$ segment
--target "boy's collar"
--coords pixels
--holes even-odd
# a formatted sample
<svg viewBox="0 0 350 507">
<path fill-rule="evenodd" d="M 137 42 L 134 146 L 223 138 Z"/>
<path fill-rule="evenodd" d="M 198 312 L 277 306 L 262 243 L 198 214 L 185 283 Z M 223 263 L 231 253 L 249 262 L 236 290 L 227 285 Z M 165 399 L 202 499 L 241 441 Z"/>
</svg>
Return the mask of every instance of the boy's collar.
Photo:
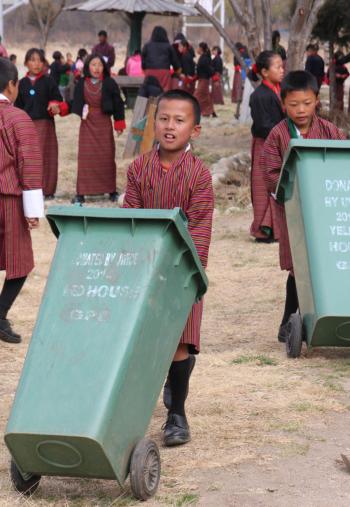
<svg viewBox="0 0 350 507">
<path fill-rule="evenodd" d="M 9 98 L 4 95 L 5 94 L 0 93 L 0 101 L 5 101 L 10 102 Z"/>
<path fill-rule="evenodd" d="M 192 144 L 188 143 L 185 150 L 184 149 L 184 153 L 186 153 L 191 150 L 191 145 Z M 160 143 L 158 143 L 157 146 L 157 151 L 159 151 L 160 147 Z"/>
</svg>

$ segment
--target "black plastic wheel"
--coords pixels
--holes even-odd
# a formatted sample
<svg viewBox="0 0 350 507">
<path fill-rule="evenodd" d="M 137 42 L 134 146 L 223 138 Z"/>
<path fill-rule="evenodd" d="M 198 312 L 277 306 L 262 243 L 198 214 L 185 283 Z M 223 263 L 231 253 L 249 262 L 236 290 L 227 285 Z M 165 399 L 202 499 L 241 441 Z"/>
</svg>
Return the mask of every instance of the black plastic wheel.
<svg viewBox="0 0 350 507">
<path fill-rule="evenodd" d="M 10 474 L 12 482 L 16 490 L 20 493 L 27 495 L 32 495 L 36 490 L 38 488 L 41 477 L 40 475 L 29 475 L 28 478 L 24 478 L 18 469 L 14 461 L 11 459 L 10 470 Z"/>
<path fill-rule="evenodd" d="M 303 335 L 303 328 L 302 321 L 301 317 L 299 313 L 295 313 L 290 316 L 287 324 L 288 328 L 288 333 L 286 341 L 286 348 L 287 356 L 291 358 L 296 358 L 300 356 L 302 347 Z"/>
<path fill-rule="evenodd" d="M 132 492 L 135 497 L 140 500 L 146 500 L 155 495 L 159 484 L 161 467 L 159 450 L 155 442 L 148 439 L 142 439 L 136 446 L 132 455 L 130 467 L 130 479 Z"/>
</svg>

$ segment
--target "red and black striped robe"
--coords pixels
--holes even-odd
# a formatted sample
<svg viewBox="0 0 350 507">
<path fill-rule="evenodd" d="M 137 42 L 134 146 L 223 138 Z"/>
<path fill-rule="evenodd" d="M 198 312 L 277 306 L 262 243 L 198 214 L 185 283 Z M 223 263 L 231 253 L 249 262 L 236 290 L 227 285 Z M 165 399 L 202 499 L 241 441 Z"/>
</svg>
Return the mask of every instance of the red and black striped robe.
<svg viewBox="0 0 350 507">
<path fill-rule="evenodd" d="M 27 114 L 6 101 L 0 101 L 0 270 L 6 270 L 6 279 L 25 277 L 34 267 L 33 253 L 30 234 L 23 210 L 22 191 L 42 189 L 43 168 L 42 160 L 37 133 L 34 124 Z"/>
<path fill-rule="evenodd" d="M 287 120 L 284 120 L 274 127 L 265 141 L 264 148 L 260 161 L 268 191 L 275 192 L 283 163 L 283 159 L 288 147 L 291 137 L 289 132 Z M 277 217 L 280 233 L 279 244 L 280 264 L 281 270 L 293 271 L 293 266 L 288 234 L 284 205 L 276 203 Z M 346 139 L 345 135 L 332 123 L 319 117 L 314 115 L 308 134 L 302 137 L 309 139 L 327 139 L 342 140 Z"/>
<path fill-rule="evenodd" d="M 209 248 L 211 236 L 214 199 L 211 176 L 209 171 L 199 158 L 195 157 L 190 150 L 183 153 L 179 158 L 168 170 L 164 170 L 161 165 L 157 147 L 150 152 L 136 159 L 130 166 L 128 170 L 126 192 L 124 202 L 124 208 L 169 209 L 180 206 L 188 218 L 188 227 L 204 269 L 207 265 Z M 203 300 L 193 307 L 181 338 L 181 343 L 189 344 L 190 352 L 200 352 L 200 329 L 203 307 Z"/>
</svg>

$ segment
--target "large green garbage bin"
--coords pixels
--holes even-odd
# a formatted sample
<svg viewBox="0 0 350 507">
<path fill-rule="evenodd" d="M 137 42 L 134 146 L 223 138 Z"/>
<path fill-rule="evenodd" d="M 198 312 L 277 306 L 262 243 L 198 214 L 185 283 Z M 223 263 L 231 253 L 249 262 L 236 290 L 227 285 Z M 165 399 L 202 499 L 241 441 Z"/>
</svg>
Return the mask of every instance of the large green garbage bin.
<svg viewBox="0 0 350 507">
<path fill-rule="evenodd" d="M 287 343 L 287 354 L 295 357 L 300 354 L 303 337 L 309 346 L 334 346 L 345 347 L 350 346 L 350 299 L 349 295 L 350 281 L 350 141 L 304 140 L 291 140 L 289 150 L 286 156 L 277 191 L 278 202 L 284 203 L 299 301 L 300 316 L 295 314 L 290 321 L 290 334 Z"/>
<path fill-rule="evenodd" d="M 203 295 L 207 288 L 207 279 L 186 225 L 182 210 L 138 210 L 87 208 L 71 206 L 50 208 L 47 217 L 58 241 L 42 302 L 5 434 L 5 440 L 14 461 L 14 481 L 20 489 L 39 475 L 52 475 L 116 479 L 121 486 L 128 475 L 133 452 L 144 435 L 193 303 Z M 150 495 L 155 482 L 150 475 Z M 150 457 L 143 456 L 150 466 Z M 21 486 L 22 477 L 26 483 Z"/>
</svg>

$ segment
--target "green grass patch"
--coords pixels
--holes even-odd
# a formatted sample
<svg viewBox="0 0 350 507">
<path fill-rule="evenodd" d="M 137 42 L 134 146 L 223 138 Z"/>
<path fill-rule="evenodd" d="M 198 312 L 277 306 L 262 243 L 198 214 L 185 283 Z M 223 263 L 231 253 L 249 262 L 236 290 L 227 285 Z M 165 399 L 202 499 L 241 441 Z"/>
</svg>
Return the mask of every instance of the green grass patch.
<svg viewBox="0 0 350 507">
<path fill-rule="evenodd" d="M 259 355 L 242 355 L 235 358 L 231 361 L 231 364 L 244 364 L 253 363 L 258 366 L 276 366 L 279 364 L 278 363 L 275 359 L 265 355 L 261 354 Z"/>
<path fill-rule="evenodd" d="M 199 500 L 199 495 L 197 494 L 190 493 L 186 493 L 181 496 L 182 497 L 177 498 L 173 504 L 174 507 L 179 507 L 191 505 L 195 505 Z"/>
</svg>

